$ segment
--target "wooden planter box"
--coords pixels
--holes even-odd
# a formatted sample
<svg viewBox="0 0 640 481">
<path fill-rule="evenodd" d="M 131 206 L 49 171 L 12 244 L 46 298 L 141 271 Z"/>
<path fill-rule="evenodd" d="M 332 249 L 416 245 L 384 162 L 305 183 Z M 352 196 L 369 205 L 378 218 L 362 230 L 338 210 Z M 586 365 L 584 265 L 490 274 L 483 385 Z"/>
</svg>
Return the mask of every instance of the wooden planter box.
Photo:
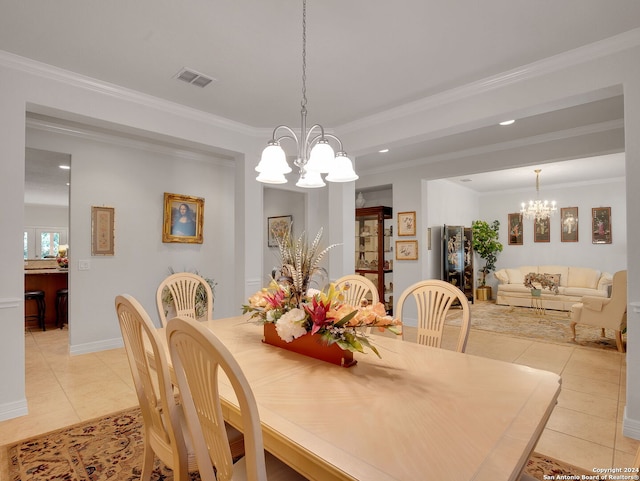
<svg viewBox="0 0 640 481">
<path fill-rule="evenodd" d="M 353 357 L 353 352 L 341 349 L 337 344 L 327 345 L 319 334 L 307 334 L 290 342 L 286 342 L 280 338 L 273 323 L 264 323 L 264 337 L 263 342 L 284 349 L 344 367 L 350 367 L 358 363 Z"/>
</svg>

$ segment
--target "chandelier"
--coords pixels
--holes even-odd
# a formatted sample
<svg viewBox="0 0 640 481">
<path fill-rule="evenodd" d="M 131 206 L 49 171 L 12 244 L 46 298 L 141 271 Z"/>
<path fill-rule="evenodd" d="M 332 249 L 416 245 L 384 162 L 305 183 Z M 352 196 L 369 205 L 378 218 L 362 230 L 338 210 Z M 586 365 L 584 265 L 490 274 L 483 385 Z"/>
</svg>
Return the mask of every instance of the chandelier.
<svg viewBox="0 0 640 481">
<path fill-rule="evenodd" d="M 259 174 L 256 180 L 264 183 L 281 184 L 288 182 L 284 175 L 293 171 L 286 161 L 286 154 L 280 144 L 283 140 L 289 140 L 295 142 L 297 149 L 297 156 L 293 163 L 299 170 L 299 178 L 296 184 L 298 187 L 315 188 L 326 186 L 321 175 L 327 173 L 326 180 L 333 182 L 348 182 L 357 180 L 358 176 L 353 169 L 353 165 L 343 148 L 342 143 L 336 136 L 325 132 L 321 125 L 315 124 L 307 130 L 306 123 L 307 110 L 306 85 L 306 0 L 303 0 L 302 31 L 302 80 L 301 125 L 299 136 L 289 127 L 285 125 L 280 125 L 274 129 L 271 139 L 262 153 L 260 162 L 255 169 Z M 337 144 L 338 150 L 335 154 L 329 140 Z"/>
<path fill-rule="evenodd" d="M 554 215 L 557 210 L 556 201 L 552 201 L 550 202 L 546 200 L 542 201 L 539 198 L 539 176 L 542 169 L 537 169 L 534 171 L 536 174 L 536 200 L 530 200 L 527 205 L 524 201 L 521 204 L 521 208 L 520 212 L 523 217 L 527 219 L 534 219 L 537 221 L 547 219 Z"/>
</svg>

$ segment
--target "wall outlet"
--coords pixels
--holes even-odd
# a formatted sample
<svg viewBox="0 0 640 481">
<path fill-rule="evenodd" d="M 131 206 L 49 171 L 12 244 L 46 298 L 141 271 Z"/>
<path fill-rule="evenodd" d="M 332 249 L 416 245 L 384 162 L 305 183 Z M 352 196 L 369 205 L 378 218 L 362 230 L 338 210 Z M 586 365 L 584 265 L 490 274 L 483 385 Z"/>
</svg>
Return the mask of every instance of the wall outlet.
<svg viewBox="0 0 640 481">
<path fill-rule="evenodd" d="M 78 270 L 89 270 L 90 268 L 90 261 L 88 260 L 79 260 L 78 263 Z"/>
</svg>

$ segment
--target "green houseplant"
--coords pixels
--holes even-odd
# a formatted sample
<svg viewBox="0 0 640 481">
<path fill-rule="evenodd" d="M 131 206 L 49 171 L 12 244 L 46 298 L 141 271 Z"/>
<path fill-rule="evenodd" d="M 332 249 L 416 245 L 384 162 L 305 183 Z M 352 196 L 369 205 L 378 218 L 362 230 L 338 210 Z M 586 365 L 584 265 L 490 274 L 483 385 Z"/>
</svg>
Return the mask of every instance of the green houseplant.
<svg viewBox="0 0 640 481">
<path fill-rule="evenodd" d="M 479 270 L 480 274 L 479 282 L 480 284 L 477 297 L 482 300 L 491 299 L 491 287 L 486 285 L 486 280 L 489 273 L 495 270 L 495 266 L 497 258 L 497 254 L 503 250 L 503 245 L 498 241 L 500 224 L 498 220 L 494 220 L 491 224 L 485 221 L 478 220 L 472 222 L 472 246 L 475 252 L 485 261 L 485 265 Z"/>
</svg>

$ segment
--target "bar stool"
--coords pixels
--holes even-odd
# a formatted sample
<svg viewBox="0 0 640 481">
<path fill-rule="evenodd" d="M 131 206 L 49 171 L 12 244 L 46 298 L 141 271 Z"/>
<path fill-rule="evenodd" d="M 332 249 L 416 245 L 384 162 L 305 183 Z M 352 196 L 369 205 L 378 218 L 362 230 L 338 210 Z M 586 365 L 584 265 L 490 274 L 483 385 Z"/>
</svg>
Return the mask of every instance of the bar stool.
<svg viewBox="0 0 640 481">
<path fill-rule="evenodd" d="M 56 295 L 56 326 L 59 325 L 61 330 L 63 328 L 64 324 L 68 324 L 68 288 L 65 288 L 57 290 Z"/>
<path fill-rule="evenodd" d="M 46 308 L 45 299 L 45 292 L 42 290 L 36 290 L 32 291 L 25 291 L 25 303 L 30 300 L 35 300 L 37 305 L 37 315 L 25 315 L 25 321 L 33 318 L 38 320 L 39 326 L 44 332 L 46 330 L 45 323 L 45 312 Z"/>
</svg>

